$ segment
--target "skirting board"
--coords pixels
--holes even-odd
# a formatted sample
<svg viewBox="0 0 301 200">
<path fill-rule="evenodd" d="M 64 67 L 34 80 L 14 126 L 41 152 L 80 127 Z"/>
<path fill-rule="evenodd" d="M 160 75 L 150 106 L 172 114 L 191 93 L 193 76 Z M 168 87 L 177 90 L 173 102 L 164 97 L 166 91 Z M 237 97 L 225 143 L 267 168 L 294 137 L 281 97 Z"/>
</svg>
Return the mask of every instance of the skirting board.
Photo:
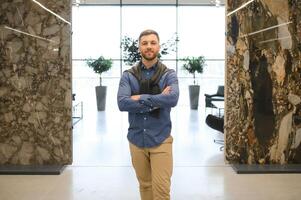
<svg viewBox="0 0 301 200">
<path fill-rule="evenodd" d="M 41 165 L 26 165 L 22 166 L 16 165 L 0 165 L 0 175 L 60 175 L 64 169 L 66 167 L 63 165 L 49 165 L 45 166 Z"/>
<path fill-rule="evenodd" d="M 291 173 L 301 173 L 301 164 L 288 164 L 282 165 L 278 164 L 262 165 L 256 165 L 238 164 L 231 164 L 232 167 L 237 174 L 272 174 Z"/>
</svg>

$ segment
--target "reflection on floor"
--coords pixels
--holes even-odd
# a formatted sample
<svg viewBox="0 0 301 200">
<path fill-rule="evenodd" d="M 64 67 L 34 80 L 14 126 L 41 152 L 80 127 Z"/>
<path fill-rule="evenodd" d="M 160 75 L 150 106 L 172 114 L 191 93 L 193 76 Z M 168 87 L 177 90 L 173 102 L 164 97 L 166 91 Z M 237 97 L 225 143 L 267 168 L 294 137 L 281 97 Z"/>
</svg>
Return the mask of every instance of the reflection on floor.
<svg viewBox="0 0 301 200">
<path fill-rule="evenodd" d="M 89 166 L 70 166 L 59 176 L 1 176 L 0 181 L 0 199 L 3 200 L 139 200 L 139 194 L 134 173 L 131 167 L 111 167 Z M 301 176 L 292 174 L 288 175 L 236 175 L 231 168 L 226 166 L 200 166 L 198 167 L 175 167 L 172 179 L 172 200 L 270 200 L 300 200 Z"/>
<path fill-rule="evenodd" d="M 73 165 L 78 166 L 86 165 L 97 166 L 131 166 L 129 153 L 128 142 L 126 137 L 128 125 L 127 118 L 127 113 L 122 113 L 110 107 L 104 112 L 100 112 L 89 115 L 85 114 L 82 121 L 75 125 L 74 133 L 73 137 L 74 141 L 74 160 Z M 197 110 L 190 110 L 189 107 L 185 107 L 178 106 L 172 113 L 172 117 L 173 127 L 172 134 L 174 138 L 174 158 L 175 166 L 206 166 L 210 165 L 219 166 L 224 165 L 223 154 L 219 149 L 219 145 L 213 143 L 213 139 L 223 137 L 223 135 L 209 128 L 204 122 L 205 119 L 204 114 Z"/>
<path fill-rule="evenodd" d="M 106 112 L 97 112 L 96 107 L 94 90 L 81 90 L 82 93 L 77 93 L 78 100 L 84 102 L 84 109 L 83 118 L 74 127 L 73 136 L 74 160 L 73 165 L 67 167 L 60 176 L 24 176 L 4 175 L 0 176 L 0 200 L 132 200 L 139 200 L 139 195 L 136 178 L 131 165 L 126 135 L 128 125 L 126 113 L 119 112 L 116 103 L 116 90 L 118 83 L 110 85 L 108 92 Z M 237 175 L 229 165 L 225 164 L 223 153 L 219 149 L 220 145 L 214 143 L 213 139 L 223 139 L 222 135 L 206 126 L 205 121 L 206 114 L 211 113 L 211 109 L 206 112 L 202 101 L 204 96 L 200 95 L 200 106 L 198 110 L 190 110 L 187 104 L 187 90 L 182 89 L 179 105 L 172 112 L 174 147 L 174 171 L 172 179 L 172 200 L 285 200 L 300 200 L 301 174 L 291 174 Z"/>
</svg>

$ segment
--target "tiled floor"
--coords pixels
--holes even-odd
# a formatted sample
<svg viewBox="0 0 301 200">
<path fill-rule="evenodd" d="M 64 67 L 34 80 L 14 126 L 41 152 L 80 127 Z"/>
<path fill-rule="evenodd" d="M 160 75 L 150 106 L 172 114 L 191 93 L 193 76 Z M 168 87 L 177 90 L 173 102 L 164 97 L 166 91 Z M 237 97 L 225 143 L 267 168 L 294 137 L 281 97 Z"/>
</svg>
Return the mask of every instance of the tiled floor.
<svg viewBox="0 0 301 200">
<path fill-rule="evenodd" d="M 24 176 L 4 175 L 0 176 L 0 200 L 139 200 L 139 195 L 136 178 L 131 165 L 126 135 L 127 127 L 127 114 L 119 112 L 116 105 L 116 85 L 112 84 L 108 93 L 107 108 L 105 112 L 97 112 L 92 91 L 83 90 L 82 94 L 77 94 L 77 98 L 84 101 L 84 119 L 75 125 L 73 134 L 74 146 L 74 160 L 73 165 L 67 167 L 61 175 L 48 176 L 30 175 Z M 220 138 L 224 137 L 204 124 L 206 113 L 202 104 L 203 96 L 199 96 L 201 104 L 199 110 L 190 110 L 185 100 L 188 90 L 182 89 L 181 98 L 178 105 L 172 112 L 174 147 L 174 171 L 172 179 L 172 200 L 179 200 L 301 200 L 301 174 L 277 174 L 237 175 L 229 165 L 225 164 L 223 153 L 219 149 L 220 145 L 213 143 L 214 138 Z"/>
<path fill-rule="evenodd" d="M 108 108 L 106 112 L 97 112 L 94 117 L 90 116 L 88 121 L 85 116 L 82 121 L 75 125 L 74 136 L 74 166 L 129 166 L 131 165 L 129 153 L 128 142 L 126 137 L 128 124 L 127 121 L 127 114 Z M 200 111 L 195 110 L 191 110 L 187 107 L 179 106 L 172 113 L 173 129 L 172 134 L 174 138 L 174 161 L 176 166 L 199 166 L 210 165 L 219 166 L 224 165 L 223 154 L 219 149 L 220 145 L 213 143 L 213 138 L 223 138 L 223 135 L 207 127 L 204 122 L 205 120 L 203 116 L 201 116 Z"/>
<path fill-rule="evenodd" d="M 138 200 L 139 196 L 136 179 L 133 171 L 131 167 L 79 166 L 70 166 L 59 176 L 0 176 L 0 199 L 3 200 Z M 209 166 L 185 167 L 175 166 L 172 181 L 172 199 L 175 200 L 269 200 L 299 200 L 301 194 L 300 190 L 301 186 L 301 176 L 293 174 L 257 175 L 238 175 L 228 166 Z"/>
</svg>

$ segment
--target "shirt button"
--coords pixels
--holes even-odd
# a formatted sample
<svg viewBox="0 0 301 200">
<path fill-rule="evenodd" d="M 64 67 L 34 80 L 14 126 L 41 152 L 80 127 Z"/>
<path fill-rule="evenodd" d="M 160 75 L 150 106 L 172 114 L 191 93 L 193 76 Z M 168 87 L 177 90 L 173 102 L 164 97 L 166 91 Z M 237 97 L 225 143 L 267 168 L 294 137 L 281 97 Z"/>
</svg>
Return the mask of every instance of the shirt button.
<svg viewBox="0 0 301 200">
<path fill-rule="evenodd" d="M 144 121 L 145 120 L 148 118 L 144 117 Z"/>
<path fill-rule="evenodd" d="M 143 129 L 144 133 L 146 130 L 147 129 Z"/>
</svg>

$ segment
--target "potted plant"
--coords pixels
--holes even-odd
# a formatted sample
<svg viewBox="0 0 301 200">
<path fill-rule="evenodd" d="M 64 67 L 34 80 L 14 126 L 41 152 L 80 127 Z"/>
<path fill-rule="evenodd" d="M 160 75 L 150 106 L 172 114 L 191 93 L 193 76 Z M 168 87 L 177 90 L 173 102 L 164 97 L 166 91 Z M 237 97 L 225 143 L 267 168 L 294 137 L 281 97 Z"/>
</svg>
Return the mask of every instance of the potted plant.
<svg viewBox="0 0 301 200">
<path fill-rule="evenodd" d="M 110 59 L 106 59 L 102 56 L 101 56 L 97 59 L 88 59 L 86 60 L 86 64 L 91 68 L 92 68 L 95 73 L 99 74 L 100 81 L 100 85 L 95 87 L 96 93 L 97 107 L 98 111 L 103 111 L 105 110 L 106 100 L 106 94 L 107 86 L 103 86 L 102 83 L 101 73 L 108 71 L 112 66 L 112 60 Z"/>
<path fill-rule="evenodd" d="M 198 105 L 199 97 L 200 86 L 196 84 L 196 80 L 195 75 L 197 73 L 203 73 L 203 69 L 206 64 L 205 65 L 205 60 L 204 56 L 201 56 L 197 57 L 187 57 L 180 60 L 184 61 L 183 68 L 185 70 L 189 73 L 193 75 L 193 85 L 189 85 L 189 90 L 190 104 L 190 108 L 193 109 L 198 109 Z"/>
</svg>

